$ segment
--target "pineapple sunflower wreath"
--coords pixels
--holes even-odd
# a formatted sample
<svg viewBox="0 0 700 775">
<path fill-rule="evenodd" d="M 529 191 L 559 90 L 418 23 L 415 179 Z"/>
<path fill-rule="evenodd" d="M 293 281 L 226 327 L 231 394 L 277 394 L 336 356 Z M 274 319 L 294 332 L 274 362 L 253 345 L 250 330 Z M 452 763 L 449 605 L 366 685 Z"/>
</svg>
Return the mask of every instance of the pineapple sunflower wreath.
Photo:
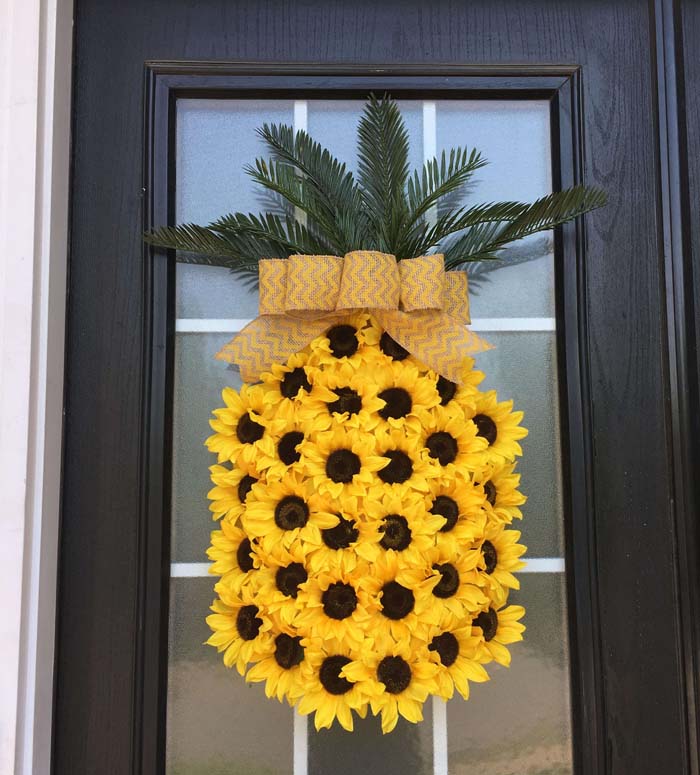
<svg viewBox="0 0 700 775">
<path fill-rule="evenodd" d="M 524 608 L 507 604 L 525 548 L 511 525 L 524 501 L 514 463 L 521 450 L 523 413 L 478 386 L 483 378 L 470 355 L 490 347 L 468 327 L 467 264 L 474 282 L 490 270 L 505 245 L 533 233 L 550 229 L 605 203 L 603 192 L 576 186 L 528 204 L 508 202 L 460 206 L 460 195 L 484 161 L 476 151 L 457 147 L 409 175 L 407 133 L 398 107 L 390 98 L 369 98 L 359 125 L 357 177 L 304 132 L 265 124 L 258 132 L 273 155 L 248 167 L 246 172 L 280 201 L 278 213 L 227 215 L 207 226 L 188 225 L 160 228 L 146 235 L 148 243 L 181 251 L 180 260 L 226 266 L 259 279 L 261 313 L 216 356 L 239 367 L 246 384 L 239 390 L 225 389 L 206 444 L 218 461 L 211 468 L 210 508 L 217 523 L 208 553 L 217 582 L 208 623 L 213 633 L 208 641 L 249 681 L 264 681 L 266 694 L 314 715 L 316 728 L 330 727 L 334 720 L 352 731 L 354 715 L 381 714 L 382 731 L 392 731 L 400 715 L 412 722 L 422 721 L 422 705 L 430 695 L 469 697 L 469 681 L 488 681 L 485 664 L 511 662 L 508 645 L 522 639 Z"/>
</svg>

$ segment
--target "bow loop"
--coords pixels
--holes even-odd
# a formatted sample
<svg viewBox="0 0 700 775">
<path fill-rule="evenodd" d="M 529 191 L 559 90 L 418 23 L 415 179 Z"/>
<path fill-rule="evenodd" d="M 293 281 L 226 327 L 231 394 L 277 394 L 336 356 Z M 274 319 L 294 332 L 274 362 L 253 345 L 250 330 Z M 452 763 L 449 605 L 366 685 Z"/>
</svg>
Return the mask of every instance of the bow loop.
<svg viewBox="0 0 700 775">
<path fill-rule="evenodd" d="M 445 271 L 443 255 L 435 254 L 397 262 L 395 256 L 379 252 L 358 250 L 347 253 L 345 257 L 293 255 L 286 259 L 264 259 L 259 262 L 260 314 L 217 354 L 217 358 L 239 365 L 244 381 L 253 382 L 275 362 L 285 361 L 351 311 L 365 310 L 374 315 L 382 327 L 401 345 L 428 366 L 452 381 L 459 382 L 462 362 L 466 355 L 489 349 L 490 345 L 465 326 L 469 321 L 468 285 L 466 272 Z"/>
</svg>

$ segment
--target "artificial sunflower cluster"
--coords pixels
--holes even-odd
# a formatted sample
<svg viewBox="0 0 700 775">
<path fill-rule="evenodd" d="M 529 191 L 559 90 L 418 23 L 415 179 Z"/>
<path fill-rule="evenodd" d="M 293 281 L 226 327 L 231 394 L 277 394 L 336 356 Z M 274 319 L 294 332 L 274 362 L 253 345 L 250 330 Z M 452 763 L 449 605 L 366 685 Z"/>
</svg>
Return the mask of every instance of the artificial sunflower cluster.
<svg viewBox="0 0 700 775">
<path fill-rule="evenodd" d="M 353 729 L 353 715 L 381 714 L 382 731 L 392 731 L 400 715 L 414 723 L 422 720 L 422 705 L 430 695 L 452 698 L 455 688 L 466 700 L 470 681 L 487 681 L 487 663 L 510 664 L 509 644 L 522 639 L 524 608 L 508 604 L 509 591 L 520 586 L 513 573 L 523 566 L 519 532 L 510 527 L 524 500 L 514 468 L 526 432 L 510 401 L 498 402 L 495 392 L 477 389 L 483 377 L 467 357 L 459 385 L 423 366 L 376 324 L 370 314 L 358 313 L 311 342 L 307 348 L 261 376 L 261 383 L 223 391 L 225 407 L 215 411 L 208 448 L 219 457 L 212 469 L 211 511 L 219 523 L 208 552 L 219 580 L 208 624 L 213 632 L 208 642 L 222 652 L 224 662 L 252 681 L 264 681 L 266 694 L 296 706 L 303 715 L 315 712 L 315 728 L 330 727 L 335 719 L 347 730 Z"/>
</svg>

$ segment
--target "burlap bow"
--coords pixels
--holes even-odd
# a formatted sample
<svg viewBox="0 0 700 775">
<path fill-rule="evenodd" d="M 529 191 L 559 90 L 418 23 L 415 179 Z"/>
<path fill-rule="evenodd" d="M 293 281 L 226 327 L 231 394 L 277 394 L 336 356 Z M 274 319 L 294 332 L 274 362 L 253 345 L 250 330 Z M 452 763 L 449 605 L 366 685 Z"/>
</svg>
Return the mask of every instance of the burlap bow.
<svg viewBox="0 0 700 775">
<path fill-rule="evenodd" d="M 443 255 L 435 254 L 397 262 L 393 255 L 370 251 L 353 251 L 343 257 L 331 256 L 293 255 L 286 259 L 267 259 L 259 261 L 259 316 L 234 337 L 217 355 L 218 359 L 237 364 L 245 381 L 254 382 L 274 363 L 282 363 L 316 337 L 354 311 L 367 309 L 390 336 L 423 363 L 448 379 L 458 383 L 463 359 L 466 355 L 490 349 L 490 345 L 465 326 L 470 322 L 466 271 L 445 271 Z"/>
</svg>

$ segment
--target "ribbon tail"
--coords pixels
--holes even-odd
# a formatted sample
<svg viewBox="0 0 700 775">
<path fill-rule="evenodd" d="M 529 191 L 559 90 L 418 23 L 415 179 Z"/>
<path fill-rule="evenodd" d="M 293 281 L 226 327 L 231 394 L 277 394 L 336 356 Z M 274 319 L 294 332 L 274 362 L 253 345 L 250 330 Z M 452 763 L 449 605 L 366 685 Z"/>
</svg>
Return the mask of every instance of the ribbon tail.
<svg viewBox="0 0 700 775">
<path fill-rule="evenodd" d="M 421 362 L 446 378 L 457 383 L 461 382 L 464 357 L 491 349 L 492 345 L 465 326 L 462 322 L 448 314 L 434 311 L 417 311 L 409 313 L 393 311 L 381 311 L 378 316 L 382 325 L 397 342 L 411 353 Z"/>
<path fill-rule="evenodd" d="M 242 330 L 215 355 L 216 359 L 238 365 L 243 381 L 251 383 L 259 381 L 261 373 L 269 370 L 274 363 L 285 363 L 290 356 L 304 349 L 311 341 L 328 327 L 328 321 L 323 319 L 300 319 L 276 315 L 264 315 L 255 319 Z"/>
</svg>

